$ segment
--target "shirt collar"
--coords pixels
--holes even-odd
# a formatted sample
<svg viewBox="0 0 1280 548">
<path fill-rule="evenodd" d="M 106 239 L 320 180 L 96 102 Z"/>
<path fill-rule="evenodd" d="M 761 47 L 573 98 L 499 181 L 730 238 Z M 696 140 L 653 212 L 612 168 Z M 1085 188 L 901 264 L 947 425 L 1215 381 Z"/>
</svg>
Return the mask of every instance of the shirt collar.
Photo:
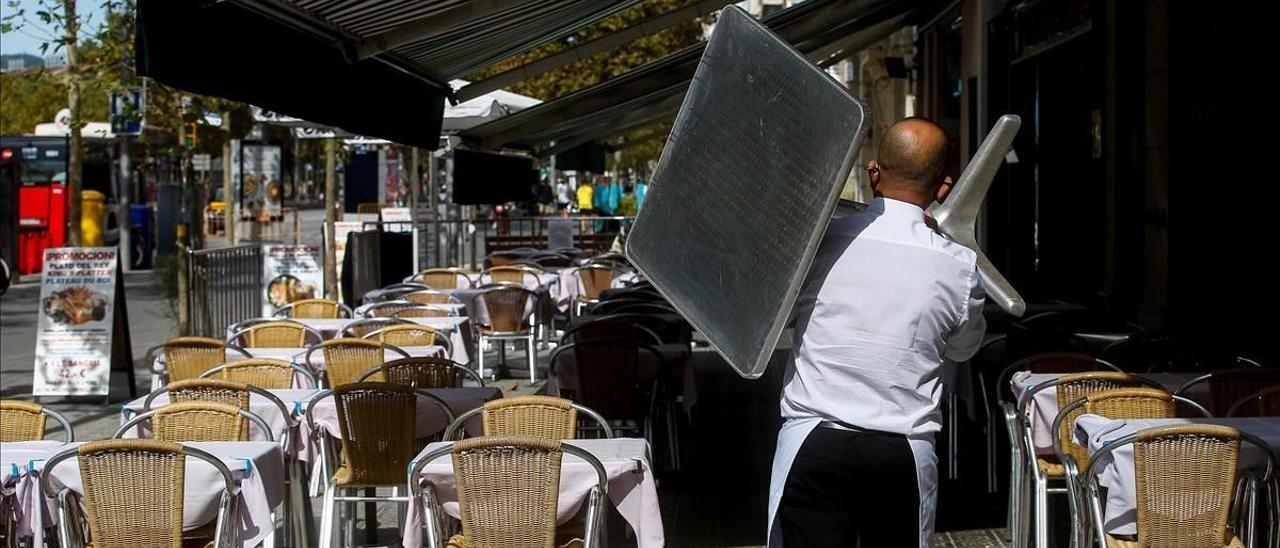
<svg viewBox="0 0 1280 548">
<path fill-rule="evenodd" d="M 879 197 L 875 197 L 868 206 L 868 210 L 896 216 L 905 216 L 917 219 L 923 219 L 924 214 L 924 210 L 918 206 L 905 202 L 889 198 Z"/>
</svg>

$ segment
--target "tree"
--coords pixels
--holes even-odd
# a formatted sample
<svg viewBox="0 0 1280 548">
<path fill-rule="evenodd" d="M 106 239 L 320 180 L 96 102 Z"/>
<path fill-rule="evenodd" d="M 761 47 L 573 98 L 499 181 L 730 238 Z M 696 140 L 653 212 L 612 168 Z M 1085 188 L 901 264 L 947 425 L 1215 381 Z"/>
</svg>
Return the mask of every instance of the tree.
<svg viewBox="0 0 1280 548">
<path fill-rule="evenodd" d="M 694 19 L 635 40 L 623 46 L 566 65 L 526 80 L 510 87 L 511 91 L 548 101 L 613 78 L 699 42 L 703 39 L 705 19 Z M 683 7 L 697 0 L 649 0 L 641 3 L 620 13 L 581 30 L 565 40 L 543 45 L 528 52 L 511 57 L 469 76 L 470 80 L 475 81 L 520 66 L 579 44 L 634 25 L 643 20 Z M 650 159 L 656 159 L 661 149 L 661 141 L 654 141 L 623 151 L 624 160 L 618 167 L 645 166 Z"/>
<path fill-rule="evenodd" d="M 34 14 L 42 23 L 60 31 L 59 36 L 47 36 L 41 47 L 42 52 L 47 52 L 51 43 L 55 52 L 61 49 L 65 53 L 66 65 L 62 72 L 70 118 L 67 184 L 67 244 L 73 247 L 81 245 L 81 188 L 83 151 L 81 130 L 82 122 L 80 104 L 81 79 L 78 44 L 80 39 L 81 22 L 76 10 L 76 0 L 38 0 Z M 3 18 L 3 31 L 7 32 L 22 27 L 34 27 L 25 10 L 14 0 L 10 0 L 9 6 L 13 11 Z"/>
</svg>

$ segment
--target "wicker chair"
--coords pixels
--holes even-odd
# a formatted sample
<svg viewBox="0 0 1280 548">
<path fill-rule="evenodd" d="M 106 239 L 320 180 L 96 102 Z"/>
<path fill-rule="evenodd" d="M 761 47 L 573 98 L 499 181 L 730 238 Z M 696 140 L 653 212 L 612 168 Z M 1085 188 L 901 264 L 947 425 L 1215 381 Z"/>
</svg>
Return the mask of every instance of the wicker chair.
<svg viewBox="0 0 1280 548">
<path fill-rule="evenodd" d="M 457 304 L 459 301 L 449 294 L 434 290 L 420 290 L 402 295 L 401 299 L 416 303 L 425 305 L 440 304 Z"/>
<path fill-rule="evenodd" d="M 296 378 L 300 377 L 305 380 L 306 388 L 314 388 L 318 385 L 315 376 L 305 368 L 283 360 L 264 358 L 250 358 L 213 367 L 203 373 L 200 378 L 210 378 L 241 383 L 265 389 L 291 389 Z"/>
<path fill-rule="evenodd" d="M 215 338 L 195 337 L 176 337 L 168 340 L 159 347 L 165 358 L 165 373 L 169 382 L 198 378 L 205 371 L 212 367 L 227 362 L 227 350 L 234 350 L 246 357 L 251 357 L 248 353 L 236 346 Z"/>
<path fill-rule="evenodd" d="M 313 372 L 323 369 L 325 378 L 329 387 L 335 387 L 354 382 L 364 372 L 385 362 L 385 350 L 390 350 L 406 358 L 411 356 L 399 347 L 376 341 L 351 338 L 331 339 L 309 349 L 305 355 L 305 361 Z M 312 354 L 318 350 L 322 351 L 324 358 L 324 367 L 320 368 L 317 364 L 312 362 Z"/>
<path fill-rule="evenodd" d="M 473 286 L 474 282 L 466 272 L 458 268 L 434 268 L 427 269 L 411 277 L 410 280 L 419 280 L 434 289 L 440 290 L 451 289 L 469 288 Z"/>
<path fill-rule="evenodd" d="M 383 328 L 367 334 L 361 338 L 375 340 L 400 347 L 441 346 L 445 348 L 446 355 L 452 355 L 452 342 L 448 337 L 430 327 L 414 323 L 407 323 Z"/>
<path fill-rule="evenodd" d="M 641 324 L 622 317 L 599 316 L 601 317 L 585 316 L 578 319 L 576 324 L 565 331 L 562 337 L 562 343 L 605 339 L 616 340 L 633 340 L 636 344 L 663 345 L 663 340 L 655 331 Z"/>
<path fill-rule="evenodd" d="M 1259 393 L 1266 389 L 1280 387 L 1280 370 L 1266 369 L 1253 366 L 1246 366 L 1237 368 L 1215 371 L 1188 381 L 1176 390 L 1175 394 L 1190 397 L 1193 387 L 1203 383 L 1208 383 L 1208 399 L 1202 403 L 1216 416 L 1227 416 L 1232 406 L 1247 396 Z"/>
<path fill-rule="evenodd" d="M 348 324 L 340 331 L 339 336 L 344 337 L 362 338 L 368 334 L 383 328 L 395 325 L 411 325 L 413 322 L 387 317 L 379 317 L 356 320 Z"/>
<path fill-rule="evenodd" d="M 578 412 L 591 417 L 606 438 L 613 438 L 613 431 L 606 419 L 594 410 L 567 399 L 540 395 L 531 395 L 503 398 L 487 402 L 480 408 L 473 409 L 459 416 L 444 433 L 444 440 L 459 440 L 467 421 L 480 413 L 485 436 L 527 436 L 551 440 L 576 439 L 580 429 L 577 419 Z"/>
<path fill-rule="evenodd" d="M 482 283 L 511 283 L 523 286 L 526 286 L 527 277 L 532 275 L 525 267 L 519 266 L 505 265 L 507 266 L 495 266 L 486 271 L 482 272 L 481 277 Z M 535 275 L 534 279 L 535 285 L 537 280 Z"/>
<path fill-rule="evenodd" d="M 288 320 L 258 323 L 241 331 L 234 333 L 229 340 L 241 342 L 245 348 L 301 348 L 306 346 L 308 337 L 320 342 L 324 338 L 317 332 L 297 322 Z"/>
<path fill-rule="evenodd" d="M 1076 373 L 1068 374 L 1030 387 L 1020 396 L 1016 415 L 1020 420 L 1020 430 L 1026 457 L 1024 461 L 1029 471 L 1027 479 L 1031 484 L 1027 490 L 1031 496 L 1029 508 L 1035 514 L 1034 547 L 1043 548 L 1049 547 L 1049 517 L 1048 494 L 1055 490 L 1048 485 L 1052 481 L 1069 482 L 1066 466 L 1055 457 L 1036 455 L 1030 424 L 1027 418 L 1027 407 L 1037 392 L 1056 387 L 1056 399 L 1060 411 L 1077 400 L 1099 391 L 1120 388 L 1147 386 L 1160 389 L 1159 385 L 1149 380 L 1120 372 L 1111 371 Z M 1069 439 L 1075 419 L 1084 411 L 1078 408 L 1064 414 L 1053 437 Z M 1073 507 L 1077 501 L 1068 496 L 1068 503 Z M 1069 493 L 1069 488 L 1057 492 Z"/>
<path fill-rule="evenodd" d="M 615 267 L 607 264 L 593 262 L 593 263 L 574 269 L 574 273 L 580 281 L 582 291 L 577 297 L 577 302 L 575 306 L 575 314 L 580 314 L 583 307 L 587 305 L 598 301 L 600 294 L 609 288 L 617 272 Z"/>
<path fill-rule="evenodd" d="M 394 312 L 392 316 L 399 319 L 412 318 L 447 317 L 453 315 L 451 311 L 444 309 L 428 305 L 416 305 L 403 308 Z"/>
<path fill-rule="evenodd" d="M 1144 387 L 1140 388 L 1120 388 L 1097 391 L 1079 399 L 1060 409 L 1052 424 L 1052 431 L 1058 433 L 1054 438 L 1054 452 L 1064 469 L 1071 503 L 1072 522 L 1078 528 L 1074 530 L 1073 546 L 1083 546 L 1089 537 L 1088 533 L 1084 490 L 1079 481 L 1079 467 L 1088 462 L 1088 448 L 1074 443 L 1072 438 L 1074 425 L 1066 422 L 1067 417 L 1077 417 L 1083 414 L 1091 414 L 1112 419 L 1155 419 L 1176 417 L 1179 403 L 1195 411 L 1195 415 L 1202 417 L 1210 416 L 1207 410 L 1194 401 L 1173 395 L 1161 389 Z"/>
<path fill-rule="evenodd" d="M 310 319 L 332 319 L 342 317 L 353 317 L 352 310 L 347 306 L 339 302 L 325 299 L 302 299 L 288 304 L 276 310 L 275 315 L 282 317 Z"/>
<path fill-rule="evenodd" d="M 1271 417 L 1280 416 L 1280 387 L 1269 387 L 1257 393 L 1241 399 L 1230 407 L 1227 416 L 1232 417 Z"/>
<path fill-rule="evenodd" d="M 576 266 L 576 262 L 574 258 L 560 253 L 542 253 L 528 258 L 528 260 L 532 263 L 543 269 L 559 269 L 570 268 Z"/>
<path fill-rule="evenodd" d="M 411 301 L 399 299 L 374 303 L 364 308 L 363 314 L 369 318 L 389 318 L 394 316 L 397 312 L 422 305 Z"/>
<path fill-rule="evenodd" d="M 189 401 L 166 405 L 138 415 L 125 422 L 113 435 L 113 439 L 121 439 L 127 431 L 150 419 L 153 438 L 164 441 L 179 442 L 250 441 L 248 426 L 251 422 L 259 429 L 266 441 L 275 441 L 270 428 L 260 416 L 237 406 L 211 402 Z"/>
<path fill-rule="evenodd" d="M 1017 411 L 1017 403 L 1021 395 L 1012 393 L 1011 379 L 1014 373 L 1025 371 L 1032 373 L 1073 373 L 1103 370 L 1120 371 L 1109 363 L 1096 359 L 1090 354 L 1071 352 L 1046 352 L 1020 359 L 1008 365 L 997 375 L 995 388 L 1012 455 L 1010 461 L 1010 482 L 1007 524 L 1014 547 L 1028 545 L 1028 521 L 1030 516 L 1025 513 L 1030 504 L 1026 501 L 1029 494 L 1027 456 L 1034 456 L 1034 448 L 1026 445 L 1023 432 L 1025 420 Z M 1007 337 L 1001 336 L 988 341 L 1003 343 Z M 995 421 L 993 417 L 991 428 L 996 428 Z"/>
<path fill-rule="evenodd" d="M 473 370 L 446 358 L 432 357 L 412 357 L 389 361 L 362 374 L 359 381 L 364 382 L 380 377 L 392 383 L 422 389 L 456 388 L 462 386 L 462 377 L 470 377 L 481 387 L 485 386 L 483 379 Z"/>
<path fill-rule="evenodd" d="M 292 410 L 279 397 L 264 389 L 259 387 L 231 381 L 211 379 L 194 379 L 170 384 L 147 395 L 143 402 L 142 413 L 150 412 L 157 398 L 163 394 L 168 394 L 168 405 L 187 402 L 200 402 L 226 404 L 250 412 L 251 395 L 255 395 L 267 401 L 275 407 L 288 424 L 294 423 Z M 285 428 L 283 435 L 287 447 L 289 429 Z"/>
<path fill-rule="evenodd" d="M 500 359 L 505 357 L 505 340 L 524 340 L 526 344 L 526 352 L 531 383 L 536 382 L 536 353 L 535 346 L 536 322 L 532 313 L 536 296 L 534 292 L 518 284 L 502 283 L 485 286 L 481 299 L 489 317 L 488 325 L 479 325 L 479 349 L 477 360 L 479 374 L 483 377 L 485 372 L 484 363 L 484 349 L 486 341 L 499 341 Z"/>
<path fill-rule="evenodd" d="M 74 431 L 67 419 L 60 413 L 48 407 L 26 401 L 3 399 L 0 403 L 0 442 L 16 442 L 44 440 L 47 418 L 52 416 L 61 426 L 64 433 L 64 441 L 69 443 L 74 441 Z"/>
<path fill-rule="evenodd" d="M 1237 482 L 1236 477 L 1241 441 L 1257 444 L 1267 461 L 1263 480 L 1269 480 L 1274 468 L 1274 459 L 1267 445 L 1255 437 L 1224 426 L 1203 424 L 1166 426 L 1146 429 L 1110 442 L 1095 452 L 1084 471 L 1090 498 L 1090 512 L 1098 546 L 1102 548 L 1139 548 L 1168 546 L 1244 548 L 1244 544 L 1236 534 L 1249 527 L 1229 523 Z M 1116 538 L 1106 533 L 1103 524 L 1103 508 L 1097 477 L 1103 463 L 1112 461 L 1109 457 L 1117 448 L 1131 444 L 1133 448 L 1137 502 L 1137 537 L 1135 542 Z"/>
<path fill-rule="evenodd" d="M 428 538 L 432 546 L 441 546 L 443 534 L 437 516 L 443 515 L 431 491 L 423 491 L 417 478 L 429 463 L 451 453 L 463 532 L 448 540 L 449 548 L 504 546 L 553 548 L 556 544 L 556 518 L 562 454 L 568 453 L 588 463 L 596 472 L 597 482 L 588 495 L 584 535 L 567 544 L 591 548 L 598 545 L 604 498 L 608 488 L 607 475 L 602 464 L 589 452 L 556 440 L 519 436 L 488 436 L 459 441 L 433 450 L 414 462 L 408 476 L 414 499 L 425 500 Z"/>
<path fill-rule="evenodd" d="M 306 417 L 311 428 L 315 431 L 314 406 L 328 396 L 334 399 L 341 443 L 341 465 L 328 479 L 328 487 L 325 492 L 319 545 L 323 547 L 335 546 L 342 526 L 335 504 L 362 501 L 368 502 L 371 497 L 353 497 L 342 495 L 347 491 L 383 487 L 394 488 L 390 497 L 372 497 L 384 501 L 406 503 L 411 499 L 401 494 L 405 486 L 404 472 L 418 450 L 415 438 L 417 414 L 417 398 L 424 398 L 435 404 L 449 421 L 453 420 L 452 412 L 445 402 L 432 394 L 405 386 L 382 382 L 360 382 L 342 385 L 314 396 L 306 409 Z"/>
<path fill-rule="evenodd" d="M 661 387 L 660 382 L 666 367 L 664 357 L 653 347 L 626 340 L 593 340 L 562 345 L 553 352 L 550 358 L 552 375 L 569 375 L 563 369 L 567 360 L 572 359 L 576 367 L 577 390 L 571 392 L 562 387 L 560 395 L 590 408 L 609 419 L 614 431 L 627 430 L 652 440 L 651 425 Z M 645 359 L 657 368 L 650 373 L 643 370 Z"/>
<path fill-rule="evenodd" d="M 489 268 L 495 267 L 508 266 L 524 258 L 525 255 L 508 251 L 498 251 L 489 254 L 484 261 Z"/>
<path fill-rule="evenodd" d="M 105 440 L 91 442 L 59 452 L 46 461 L 43 469 L 52 470 L 64 460 L 77 456 L 83 488 L 83 509 L 89 532 L 88 542 L 95 548 L 131 548 L 140 546 L 181 548 L 196 539 L 213 539 L 209 546 L 225 546 L 234 540 L 234 526 L 231 522 L 233 497 L 222 497 L 215 523 L 190 532 L 183 532 L 184 488 L 186 457 L 193 457 L 204 461 L 220 473 L 226 494 L 236 490 L 232 473 L 220 459 L 201 450 L 159 440 Z M 85 545 L 72 514 L 82 507 L 70 499 L 70 489 L 55 490 L 51 479 L 55 474 L 41 474 L 41 488 L 48 499 L 58 501 L 60 546 Z"/>
</svg>

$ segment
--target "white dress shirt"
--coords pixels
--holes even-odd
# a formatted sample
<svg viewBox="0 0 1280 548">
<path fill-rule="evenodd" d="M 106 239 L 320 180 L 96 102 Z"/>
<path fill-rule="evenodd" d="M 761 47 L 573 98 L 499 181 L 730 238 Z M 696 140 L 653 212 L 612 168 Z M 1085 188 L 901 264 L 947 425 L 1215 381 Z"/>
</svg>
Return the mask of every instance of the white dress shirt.
<svg viewBox="0 0 1280 548">
<path fill-rule="evenodd" d="M 916 461 L 920 504 L 921 546 L 927 547 L 932 534 L 937 475 L 932 435 L 940 429 L 941 371 L 944 361 L 963 362 L 977 352 L 985 331 L 984 298 L 976 267 L 976 254 L 928 227 L 921 207 L 891 199 L 875 198 L 863 212 L 830 221 L 795 307 L 795 332 L 781 400 L 782 424 L 773 466 L 769 504 L 770 546 L 782 545 L 772 527 L 790 466 L 808 434 L 823 420 L 906 436 Z"/>
<path fill-rule="evenodd" d="M 931 229 L 925 222 L 922 208 L 893 199 L 875 198 L 865 211 L 831 221 L 797 302 L 792 361 L 785 377 L 781 412 L 784 419 L 818 418 L 863 428 L 907 435 L 929 434 L 940 430 L 940 369 L 944 359 L 957 362 L 969 359 L 978 349 L 986 327 L 982 314 L 984 299 L 976 268 L 976 254 Z"/>
</svg>

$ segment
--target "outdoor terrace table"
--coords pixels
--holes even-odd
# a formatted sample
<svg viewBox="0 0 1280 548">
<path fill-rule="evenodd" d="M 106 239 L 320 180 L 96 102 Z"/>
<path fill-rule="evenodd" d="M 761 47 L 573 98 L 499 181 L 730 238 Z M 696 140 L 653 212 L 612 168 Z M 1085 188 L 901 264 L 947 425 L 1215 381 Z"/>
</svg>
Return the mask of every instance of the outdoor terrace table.
<svg viewBox="0 0 1280 548">
<path fill-rule="evenodd" d="M 1211 424 L 1228 426 L 1260 438 L 1273 454 L 1280 448 L 1280 417 L 1234 418 L 1222 418 L 1115 420 L 1086 413 L 1075 420 L 1073 440 L 1078 445 L 1087 446 L 1091 455 L 1109 442 L 1144 429 L 1162 426 L 1185 424 Z M 1111 535 L 1136 535 L 1137 524 L 1136 473 L 1133 458 L 1133 445 L 1128 445 L 1115 449 L 1106 460 L 1100 461 L 1099 486 L 1107 489 L 1103 526 Z M 1265 461 L 1263 450 L 1247 442 L 1241 444 L 1238 469 L 1244 471 L 1257 471 L 1259 476 Z"/>
<path fill-rule="evenodd" d="M 64 448 L 65 442 L 53 440 L 39 440 L 20 442 L 0 442 L 0 495 L 11 510 L 15 525 L 15 533 L 18 538 L 34 538 L 43 539 L 43 524 L 51 514 L 52 506 L 46 503 L 39 489 L 39 465 L 51 455 Z M 43 545 L 37 541 L 36 546 Z"/>
<path fill-rule="evenodd" d="M 470 316 L 466 304 L 460 303 L 431 303 L 424 306 L 441 310 L 448 312 L 452 316 Z M 377 301 L 367 302 L 358 306 L 354 310 L 356 318 L 369 318 L 368 310 L 375 305 L 385 301 Z"/>
<path fill-rule="evenodd" d="M 656 548 L 664 545 L 664 534 L 648 444 L 641 438 L 564 440 L 564 442 L 588 451 L 604 465 L 608 480 L 608 498 L 634 532 L 639 548 Z M 563 524 L 575 515 L 592 488 L 598 484 L 595 468 L 567 452 L 562 458 L 556 520 Z M 426 488 L 433 489 L 436 498 L 446 513 L 455 518 L 460 517 L 452 460 L 445 455 L 427 465 L 418 481 Z M 425 514 L 423 500 L 410 502 L 402 544 L 407 548 L 421 547 Z M 430 444 L 419 453 L 419 457 L 445 444 L 441 442 Z"/>
<path fill-rule="evenodd" d="M 251 548 L 266 539 L 274 530 L 273 510 L 284 500 L 286 492 L 284 459 L 278 443 L 250 442 L 189 442 L 182 445 L 203 450 L 217 457 L 230 469 L 239 489 L 234 504 L 238 517 L 235 522 L 235 534 L 240 548 Z M 188 457 L 184 486 L 184 530 L 191 530 L 212 522 L 217 516 L 219 501 L 223 492 L 222 481 L 217 471 L 203 461 Z M 33 459 L 34 469 L 28 472 L 28 487 L 39 496 L 39 473 L 52 473 L 51 481 L 55 488 L 66 487 L 77 493 L 83 493 L 80 470 L 75 458 L 63 461 L 51 472 L 43 469 L 43 461 L 64 449 L 79 446 L 81 441 L 68 444 L 60 444 L 44 449 L 39 459 Z M 41 499 L 27 497 L 20 511 L 29 518 L 25 527 L 31 531 L 37 545 L 41 545 L 45 523 L 37 505 Z M 9 444 L 4 444 L 4 451 L 10 451 Z M 36 450 L 31 448 L 24 456 Z"/>
<path fill-rule="evenodd" d="M 1051 387 L 1035 393 L 1027 406 L 1027 419 L 1031 427 L 1033 444 L 1037 455 L 1052 455 L 1054 434 L 1052 430 L 1052 424 L 1059 411 L 1056 387 Z M 1012 374 L 1010 381 L 1013 393 L 1021 396 L 1026 390 L 1039 384 L 1059 378 L 1064 374 L 1057 373 L 1033 373 L 1023 371 Z M 1173 392 L 1184 383 L 1200 375 L 1196 373 L 1152 373 L 1137 375 L 1160 383 L 1168 392 Z"/>
<path fill-rule="evenodd" d="M 305 358 L 309 348 L 247 348 L 246 351 L 255 358 L 266 358 L 282 360 L 299 365 L 305 368 L 312 366 L 316 367 L 317 382 L 323 382 L 324 368 L 324 358 L 323 351 L 317 350 L 311 354 L 312 364 L 309 366 Z M 435 345 L 399 347 L 412 357 L 444 357 L 444 347 Z M 169 383 L 163 354 L 159 354 L 153 366 L 152 385 L 152 391 L 159 389 Z M 228 362 L 238 361 L 246 358 L 238 352 L 233 350 L 228 350 L 226 354 Z M 388 350 L 384 355 L 385 360 L 400 359 L 399 355 Z M 302 383 L 295 377 L 295 387 L 299 388 L 303 387 Z"/>
<path fill-rule="evenodd" d="M 299 416 L 307 401 L 321 389 L 270 389 L 266 391 L 281 399 L 290 415 L 284 416 L 276 404 L 262 395 L 251 393 L 249 411 L 261 417 L 271 430 L 272 435 L 277 442 L 282 441 L 289 419 Z M 142 412 L 145 396 L 122 405 L 121 425 Z M 146 438 L 150 437 L 150 428 L 144 423 L 123 435 L 132 438 L 139 437 Z M 292 434 L 291 447 L 286 449 L 292 454 L 296 454 L 301 451 L 302 441 L 295 430 Z M 169 403 L 169 394 L 166 392 L 159 395 L 152 401 L 152 411 Z M 249 431 L 250 441 L 266 441 L 260 428 L 251 425 Z"/>
<path fill-rule="evenodd" d="M 425 326 L 430 327 L 448 337 L 452 347 L 452 355 L 448 356 L 452 360 L 459 363 L 465 364 L 470 362 L 470 350 L 472 346 L 472 329 L 470 317 L 465 316 L 449 316 L 445 317 L 412 317 L 403 319 Z M 338 337 L 339 333 L 349 324 L 360 319 L 337 318 L 339 319 L 302 319 L 294 320 L 320 332 L 325 339 L 330 339 Z"/>
<path fill-rule="evenodd" d="M 459 387 L 455 388 L 425 389 L 425 391 L 442 399 L 456 418 L 466 412 L 483 406 L 485 402 L 502 398 L 502 391 L 494 387 Z M 299 403 L 300 439 L 318 440 L 321 431 L 335 438 L 340 436 L 335 402 L 331 396 L 315 404 L 314 413 L 317 431 L 312 431 L 301 413 L 305 413 L 310 398 Z M 447 428 L 449 423 L 437 405 L 423 398 L 417 398 L 416 404 L 415 439 L 425 439 L 441 433 Z M 481 422 L 477 420 L 468 421 L 466 430 L 472 435 L 479 435 L 483 433 Z M 307 461 L 311 460 L 311 455 L 304 451 L 300 455 L 301 460 Z"/>
</svg>

